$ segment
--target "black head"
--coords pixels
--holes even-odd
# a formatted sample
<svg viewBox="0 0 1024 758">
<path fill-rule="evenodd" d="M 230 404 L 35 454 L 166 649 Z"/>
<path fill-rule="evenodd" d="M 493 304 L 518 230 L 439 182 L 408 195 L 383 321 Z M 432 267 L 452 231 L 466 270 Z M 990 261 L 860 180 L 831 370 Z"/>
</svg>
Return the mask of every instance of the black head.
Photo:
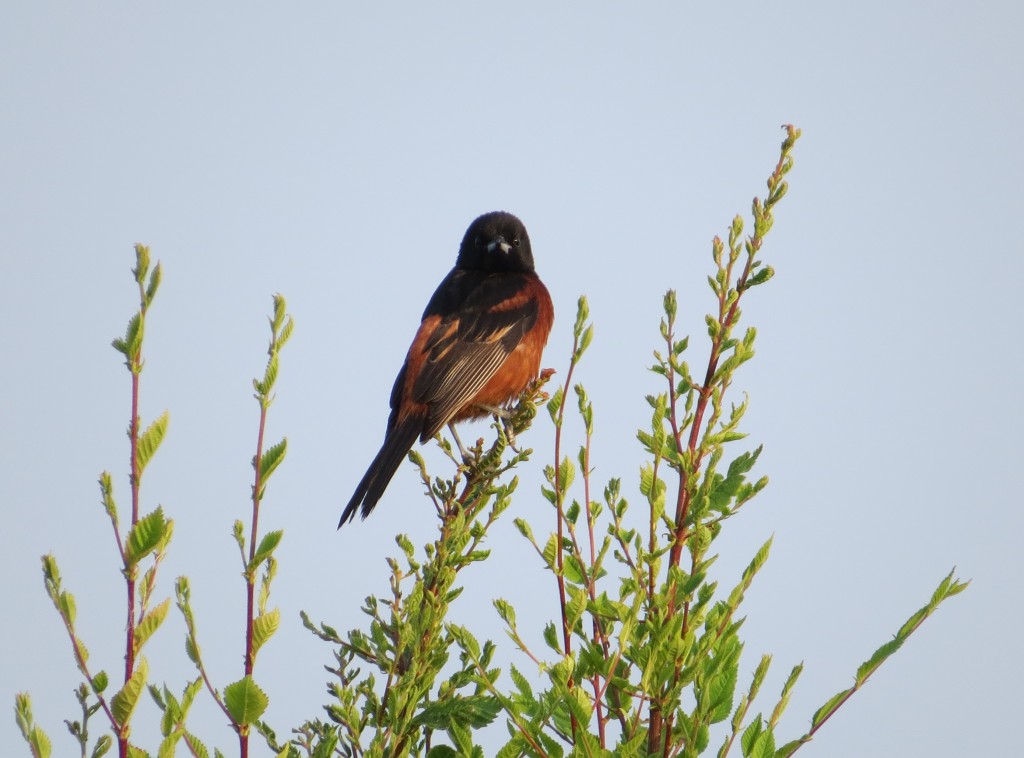
<svg viewBox="0 0 1024 758">
<path fill-rule="evenodd" d="M 456 266 L 462 269 L 486 271 L 534 272 L 534 264 L 529 237 L 523 223 L 515 216 L 502 210 L 482 215 L 471 223 L 461 243 Z"/>
</svg>

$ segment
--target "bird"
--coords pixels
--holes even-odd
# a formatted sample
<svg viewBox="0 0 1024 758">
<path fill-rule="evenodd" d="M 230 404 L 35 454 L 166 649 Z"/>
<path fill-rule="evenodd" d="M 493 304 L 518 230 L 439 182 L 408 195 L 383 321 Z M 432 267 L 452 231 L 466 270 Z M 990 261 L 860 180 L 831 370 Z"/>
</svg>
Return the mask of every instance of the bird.
<svg viewBox="0 0 1024 758">
<path fill-rule="evenodd" d="M 341 515 L 338 528 L 353 520 L 358 510 L 364 520 L 374 509 L 397 470 L 417 439 L 422 443 L 434 437 L 445 425 L 492 414 L 517 397 L 539 373 L 541 357 L 553 324 L 554 310 L 549 292 L 536 273 L 529 236 L 522 222 L 512 213 L 497 211 L 478 216 L 469 226 L 460 244 L 455 266 L 440 283 L 423 312 L 421 322 L 393 386 L 384 441 Z"/>
</svg>

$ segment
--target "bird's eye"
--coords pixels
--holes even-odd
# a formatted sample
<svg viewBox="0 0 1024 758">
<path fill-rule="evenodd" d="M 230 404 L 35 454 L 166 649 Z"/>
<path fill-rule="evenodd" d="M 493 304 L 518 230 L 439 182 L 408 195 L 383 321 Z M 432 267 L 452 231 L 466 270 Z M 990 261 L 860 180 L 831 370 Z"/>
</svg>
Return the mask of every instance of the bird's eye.
<svg viewBox="0 0 1024 758">
<path fill-rule="evenodd" d="M 482 239 L 480 235 L 476 235 L 474 239 L 474 246 L 480 247 L 482 243 Z"/>
<path fill-rule="evenodd" d="M 520 246 L 521 242 L 520 237 L 517 236 L 513 238 L 512 243 L 513 247 L 519 248 L 518 247 Z"/>
</svg>

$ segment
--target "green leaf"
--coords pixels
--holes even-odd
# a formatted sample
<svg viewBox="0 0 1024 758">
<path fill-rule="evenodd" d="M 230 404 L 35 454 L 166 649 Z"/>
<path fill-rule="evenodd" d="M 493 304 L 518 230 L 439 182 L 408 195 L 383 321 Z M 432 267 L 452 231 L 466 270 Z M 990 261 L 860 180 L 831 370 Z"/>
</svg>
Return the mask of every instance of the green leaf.
<svg viewBox="0 0 1024 758">
<path fill-rule="evenodd" d="M 453 696 L 443 700 L 430 702 L 416 715 L 416 722 L 428 728 L 436 730 L 448 730 L 454 724 L 479 729 L 492 723 L 502 708 L 501 702 L 496 697 L 477 695 L 472 696 Z"/>
<path fill-rule="evenodd" d="M 867 679 L 882 663 L 902 646 L 904 640 L 900 639 L 894 639 L 879 647 L 871 656 L 868 660 L 861 664 L 856 673 L 856 681 L 858 686 L 863 684 Z"/>
<path fill-rule="evenodd" d="M 77 609 L 74 597 L 71 593 L 62 590 L 57 597 L 58 608 L 62 616 L 71 627 L 75 624 Z"/>
<path fill-rule="evenodd" d="M 574 357 L 577 361 L 588 348 L 593 340 L 594 332 L 594 324 L 589 324 L 582 333 L 580 337 L 579 348 Z"/>
<path fill-rule="evenodd" d="M 741 749 L 743 756 L 749 756 L 758 737 L 763 733 L 763 722 L 762 718 L 759 714 L 746 728 L 741 736 Z"/>
<path fill-rule="evenodd" d="M 249 569 L 254 570 L 265 560 L 270 557 L 280 542 L 283 536 L 283 530 L 276 530 L 268 533 L 262 538 L 253 558 L 249 563 Z"/>
<path fill-rule="evenodd" d="M 231 684 L 224 688 L 224 694 L 225 706 L 237 726 L 247 726 L 259 719 L 269 704 L 269 700 L 266 694 L 258 687 L 249 675 Z"/>
<path fill-rule="evenodd" d="M 493 601 L 493 605 L 497 611 L 500 618 L 511 627 L 515 629 L 516 623 L 516 615 L 514 607 L 504 599 L 498 598 Z"/>
<path fill-rule="evenodd" d="M 243 565 L 245 561 L 244 557 L 245 549 L 245 545 L 244 526 L 241 520 L 236 519 L 233 524 L 232 530 L 232 534 L 243 556 Z"/>
<path fill-rule="evenodd" d="M 263 645 L 278 629 L 280 622 L 280 610 L 276 608 L 266 613 L 262 614 L 256 617 L 253 622 L 253 649 L 252 654 L 255 658 L 256 654 Z"/>
<path fill-rule="evenodd" d="M 833 696 L 827 701 L 814 713 L 811 723 L 811 729 L 815 730 L 837 710 L 840 705 L 855 691 L 851 688 L 842 691 Z"/>
<path fill-rule="evenodd" d="M 48 735 L 37 726 L 33 728 L 29 734 L 28 741 L 31 747 L 33 754 L 33 758 L 50 758 L 52 747 Z"/>
<path fill-rule="evenodd" d="M 750 752 L 744 754 L 749 758 L 773 758 L 775 753 L 775 742 L 772 730 L 769 728 L 762 731 L 753 742 Z"/>
<path fill-rule="evenodd" d="M 289 340 L 294 328 L 294 320 L 290 315 L 282 328 L 277 339 L 277 348 L 280 350 Z"/>
<path fill-rule="evenodd" d="M 265 451 L 261 457 L 259 463 L 259 470 L 261 481 L 265 483 L 285 457 L 287 449 L 287 438 L 283 438 L 280 442 L 272 446 Z"/>
<path fill-rule="evenodd" d="M 803 669 L 803 664 L 801 663 L 793 667 L 781 693 L 780 698 L 772 713 L 770 721 L 770 726 L 774 727 L 777 723 L 788 705 L 792 691 Z"/>
<path fill-rule="evenodd" d="M 731 710 L 738 676 L 738 660 L 726 664 L 726 669 L 712 679 L 708 691 L 710 709 L 709 714 L 710 723 L 718 723 L 728 718 Z"/>
<path fill-rule="evenodd" d="M 510 668 L 510 675 L 518 691 L 519 699 L 528 703 L 533 703 L 535 700 L 532 689 L 528 681 L 522 673 L 513 665 Z"/>
<path fill-rule="evenodd" d="M 174 758 L 176 747 L 182 736 L 182 732 L 175 732 L 165 737 L 158 747 L 157 758 Z"/>
<path fill-rule="evenodd" d="M 209 752 L 205 745 L 194 735 L 186 730 L 184 733 L 184 740 L 191 752 L 195 754 L 199 758 L 209 758 Z"/>
<path fill-rule="evenodd" d="M 263 380 L 256 383 L 257 389 L 261 396 L 265 396 L 269 394 L 275 383 L 279 368 L 279 360 L 276 352 L 272 352 L 268 360 Z"/>
<path fill-rule="evenodd" d="M 145 686 L 148 673 L 148 665 L 145 658 L 139 658 L 135 669 L 131 677 L 111 700 L 111 709 L 118 726 L 122 727 L 128 724 Z"/>
<path fill-rule="evenodd" d="M 149 247 L 137 242 L 134 246 L 134 250 L 136 254 L 136 264 L 132 271 L 134 278 L 137 283 L 142 284 L 148 272 L 150 263 L 150 254 Z"/>
<path fill-rule="evenodd" d="M 562 493 L 567 492 L 571 486 L 575 478 L 575 468 L 570 458 L 566 454 L 558 468 L 559 478 L 559 488 Z"/>
<path fill-rule="evenodd" d="M 546 643 L 551 649 L 560 654 L 562 653 L 557 629 L 553 622 L 548 622 L 545 626 L 543 632 L 543 637 Z"/>
<path fill-rule="evenodd" d="M 51 751 L 51 744 L 47 735 L 35 724 L 31 708 L 31 701 L 28 693 L 16 693 L 15 698 L 15 708 L 16 722 L 23 737 L 29 745 L 32 752 L 33 758 L 49 758 Z"/>
<path fill-rule="evenodd" d="M 124 355 L 130 360 L 137 353 L 138 345 L 141 339 L 142 328 L 141 323 L 141 315 L 137 312 L 131 318 L 126 329 L 125 338 L 115 338 L 111 344 L 116 350 Z"/>
<path fill-rule="evenodd" d="M 562 387 L 560 385 L 553 393 L 546 407 L 553 422 L 558 424 L 558 418 L 561 407 L 564 400 L 564 395 Z"/>
<path fill-rule="evenodd" d="M 563 573 L 566 579 L 573 584 L 582 585 L 586 583 L 586 569 L 575 555 L 570 554 L 566 556 L 563 562 Z"/>
<path fill-rule="evenodd" d="M 768 281 L 774 276 L 775 272 L 771 266 L 766 266 L 758 271 L 755 275 L 748 279 L 745 285 L 745 289 L 748 288 L 760 285 Z"/>
<path fill-rule="evenodd" d="M 136 459 L 137 471 L 141 474 L 159 447 L 165 435 L 169 420 L 169 414 L 166 410 L 143 432 L 138 441 L 136 451 Z"/>
<path fill-rule="evenodd" d="M 144 301 L 146 307 L 148 308 L 154 298 L 162 279 L 162 271 L 161 264 L 158 262 L 154 268 L 146 289 Z"/>
<path fill-rule="evenodd" d="M 137 626 L 134 639 L 135 647 L 135 653 L 137 654 L 144 644 L 160 626 L 166 618 L 169 608 L 171 598 L 167 598 L 143 617 L 142 621 Z"/>
<path fill-rule="evenodd" d="M 106 688 L 108 684 L 108 676 L 105 671 L 99 671 L 93 678 L 91 684 L 94 692 L 98 694 L 103 692 Z"/>
<path fill-rule="evenodd" d="M 105 734 L 100 737 L 95 745 L 91 754 L 91 758 L 101 758 L 109 751 L 113 743 L 111 736 Z"/>
<path fill-rule="evenodd" d="M 588 598 L 586 591 L 580 587 L 570 585 L 566 588 L 570 597 L 566 605 L 566 622 L 569 628 L 575 630 L 583 615 L 586 610 Z"/>
<path fill-rule="evenodd" d="M 156 549 L 165 535 L 167 524 L 161 506 L 156 510 L 139 520 L 130 530 L 125 548 L 125 561 L 127 567 L 133 567 L 144 557 Z"/>
<path fill-rule="evenodd" d="M 812 739 L 806 735 L 804 737 L 787 743 L 776 751 L 774 758 L 788 758 L 794 754 L 803 744 L 805 744 Z"/>
</svg>

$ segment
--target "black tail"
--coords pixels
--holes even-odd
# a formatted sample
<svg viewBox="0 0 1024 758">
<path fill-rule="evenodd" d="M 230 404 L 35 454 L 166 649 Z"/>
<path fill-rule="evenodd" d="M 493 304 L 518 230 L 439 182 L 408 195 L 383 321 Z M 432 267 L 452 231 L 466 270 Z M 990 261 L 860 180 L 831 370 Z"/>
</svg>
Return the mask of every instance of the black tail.
<svg viewBox="0 0 1024 758">
<path fill-rule="evenodd" d="M 365 519 L 377 504 L 401 463 L 420 434 L 424 419 L 414 416 L 405 419 L 387 432 L 384 443 L 357 487 L 352 497 L 341 515 L 338 528 L 353 519 L 361 504 L 361 518 Z"/>
</svg>

